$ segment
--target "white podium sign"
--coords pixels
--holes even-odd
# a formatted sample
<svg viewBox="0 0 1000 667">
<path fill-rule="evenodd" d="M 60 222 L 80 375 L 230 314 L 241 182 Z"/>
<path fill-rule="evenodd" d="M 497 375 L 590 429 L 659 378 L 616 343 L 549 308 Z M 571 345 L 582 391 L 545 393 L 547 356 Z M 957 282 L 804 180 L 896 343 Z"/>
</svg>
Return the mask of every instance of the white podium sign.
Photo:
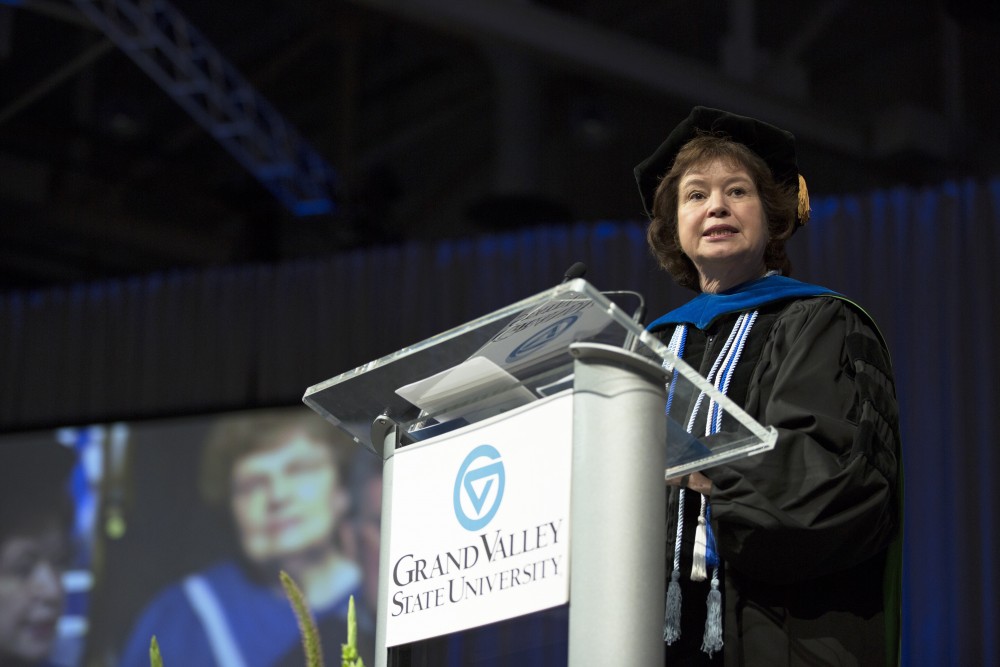
<svg viewBox="0 0 1000 667">
<path fill-rule="evenodd" d="M 381 574 L 389 579 L 385 646 L 394 646 L 480 626 L 563 604 L 569 601 L 569 517 L 572 450 L 573 396 L 569 391 L 421 443 L 396 450 L 391 517 L 390 571 Z"/>
</svg>

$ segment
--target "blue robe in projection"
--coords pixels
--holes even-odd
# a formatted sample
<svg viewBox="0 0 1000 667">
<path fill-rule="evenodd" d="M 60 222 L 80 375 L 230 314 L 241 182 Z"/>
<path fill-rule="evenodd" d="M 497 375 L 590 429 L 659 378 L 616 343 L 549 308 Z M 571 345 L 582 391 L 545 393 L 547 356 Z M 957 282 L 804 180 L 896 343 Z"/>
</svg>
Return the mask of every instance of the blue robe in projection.
<svg viewBox="0 0 1000 667">
<path fill-rule="evenodd" d="M 119 667 L 149 667 L 149 650 L 151 638 L 155 635 L 166 667 L 269 667 L 301 643 L 299 628 L 289 602 L 280 591 L 264 587 L 249 579 L 243 568 L 234 562 L 224 562 L 172 585 L 160 593 L 140 616 L 123 651 Z M 349 596 L 360 594 L 360 573 L 354 564 L 344 563 L 336 578 L 337 595 L 333 603 L 322 609 L 313 610 L 317 620 L 324 620 L 332 615 L 342 619 L 345 637 L 338 641 L 346 641 L 346 619 Z M 325 638 L 324 643 L 333 647 L 334 638 Z"/>
</svg>

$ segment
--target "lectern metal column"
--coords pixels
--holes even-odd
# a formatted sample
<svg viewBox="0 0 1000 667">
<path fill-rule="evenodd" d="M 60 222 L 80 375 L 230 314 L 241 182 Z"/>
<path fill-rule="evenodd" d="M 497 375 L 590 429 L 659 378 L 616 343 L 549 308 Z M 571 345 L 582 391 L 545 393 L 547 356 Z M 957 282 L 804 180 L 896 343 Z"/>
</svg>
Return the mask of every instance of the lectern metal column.
<svg viewBox="0 0 1000 667">
<path fill-rule="evenodd" d="M 574 431 L 571 507 L 569 663 L 575 667 L 620 665 L 660 667 L 664 660 L 663 638 L 665 487 L 664 483 L 665 403 L 665 374 L 661 367 L 638 355 L 602 345 L 576 344 L 569 348 L 574 357 Z"/>
</svg>

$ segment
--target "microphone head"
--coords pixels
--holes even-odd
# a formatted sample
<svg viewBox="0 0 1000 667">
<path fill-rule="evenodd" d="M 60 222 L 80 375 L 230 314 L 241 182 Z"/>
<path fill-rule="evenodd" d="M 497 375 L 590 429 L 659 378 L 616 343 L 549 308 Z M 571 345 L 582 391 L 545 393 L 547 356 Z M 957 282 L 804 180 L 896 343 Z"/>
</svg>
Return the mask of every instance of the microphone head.
<svg viewBox="0 0 1000 667">
<path fill-rule="evenodd" d="M 583 277 L 587 271 L 587 265 L 578 261 L 571 265 L 566 271 L 563 278 L 563 283 L 574 279 Z"/>
</svg>

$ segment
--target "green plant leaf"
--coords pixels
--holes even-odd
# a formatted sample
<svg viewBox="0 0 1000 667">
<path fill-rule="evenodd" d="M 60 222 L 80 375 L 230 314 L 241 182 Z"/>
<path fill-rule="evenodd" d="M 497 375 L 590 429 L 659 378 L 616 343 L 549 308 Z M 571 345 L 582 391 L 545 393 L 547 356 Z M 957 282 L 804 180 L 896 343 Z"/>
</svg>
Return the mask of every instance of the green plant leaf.
<svg viewBox="0 0 1000 667">
<path fill-rule="evenodd" d="M 357 625 L 355 604 L 353 594 L 349 599 L 348 612 L 347 643 L 342 645 L 341 659 L 342 667 L 364 667 L 363 661 L 359 655 L 357 648 Z"/>
<path fill-rule="evenodd" d="M 321 643 L 314 619 L 310 610 L 300 589 L 291 577 L 286 572 L 280 571 L 280 579 L 298 622 L 305 654 L 307 667 L 324 667 Z"/>
<path fill-rule="evenodd" d="M 150 649 L 149 650 L 151 667 L 163 667 L 162 657 L 160 651 L 156 637 L 153 635 L 151 639 Z"/>
</svg>

